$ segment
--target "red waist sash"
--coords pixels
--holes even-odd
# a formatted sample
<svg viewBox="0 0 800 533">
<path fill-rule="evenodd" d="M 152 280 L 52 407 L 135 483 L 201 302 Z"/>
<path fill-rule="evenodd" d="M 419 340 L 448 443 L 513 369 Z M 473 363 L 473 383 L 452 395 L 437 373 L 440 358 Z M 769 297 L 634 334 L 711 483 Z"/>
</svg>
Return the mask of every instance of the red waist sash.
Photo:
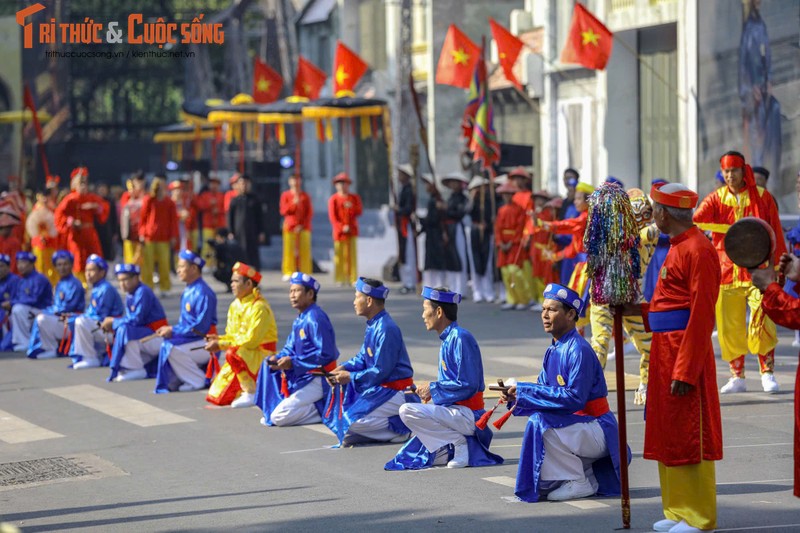
<svg viewBox="0 0 800 533">
<path fill-rule="evenodd" d="M 332 372 L 338 366 L 336 361 L 335 360 L 321 367 L 319 367 L 310 371 L 311 372 Z"/>
<path fill-rule="evenodd" d="M 161 319 L 147 324 L 147 327 L 154 331 L 154 332 L 158 330 L 160 327 L 169 325 L 166 319 Z"/>
<path fill-rule="evenodd" d="M 413 384 L 413 378 L 409 377 L 381 384 L 381 387 L 392 389 L 398 391 L 404 391 Z"/>
<path fill-rule="evenodd" d="M 263 350 L 265 350 L 275 352 L 276 350 L 277 345 L 276 341 L 269 341 L 271 342 L 266 342 L 261 344 L 259 347 Z"/>
<path fill-rule="evenodd" d="M 606 413 L 610 410 L 607 397 L 601 397 L 587 402 L 583 409 L 575 412 L 574 415 L 599 417 Z"/>
<path fill-rule="evenodd" d="M 473 410 L 480 410 L 484 409 L 484 405 L 483 392 L 479 391 L 468 399 L 456 402 L 456 405 L 462 405 L 467 407 Z"/>
</svg>

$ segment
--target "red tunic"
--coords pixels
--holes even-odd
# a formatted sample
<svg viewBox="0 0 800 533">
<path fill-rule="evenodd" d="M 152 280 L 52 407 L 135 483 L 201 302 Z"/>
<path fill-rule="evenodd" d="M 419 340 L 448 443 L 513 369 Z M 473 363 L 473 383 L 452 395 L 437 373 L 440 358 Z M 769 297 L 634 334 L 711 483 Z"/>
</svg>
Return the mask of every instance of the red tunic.
<svg viewBox="0 0 800 533">
<path fill-rule="evenodd" d="M 747 270 L 736 266 L 726 254 L 724 246 L 724 237 L 731 225 L 743 217 L 757 217 L 763 219 L 772 227 L 776 237 L 776 247 L 773 262 L 778 265 L 780 256 L 787 251 L 775 201 L 767 190 L 753 185 L 741 191 L 738 198 L 725 186 L 721 187 L 707 196 L 700 204 L 694 214 L 693 219 L 700 229 L 712 232 L 712 241 L 719 255 L 722 272 L 721 282 L 723 286 L 750 286 L 750 276 Z M 752 198 L 755 190 L 758 194 L 758 199 L 754 202 Z"/>
<path fill-rule="evenodd" d="M 495 239 L 497 247 L 497 267 L 500 268 L 514 264 L 521 267 L 525 258 L 519 249 L 526 218 L 525 210 L 512 201 L 508 204 L 501 206 L 498 210 L 495 223 Z M 513 243 L 508 251 L 504 251 L 498 246 L 504 243 Z"/>
<path fill-rule="evenodd" d="M 177 212 L 174 202 L 169 198 L 158 199 L 148 194 L 144 199 L 142 205 L 140 234 L 147 242 L 167 242 L 173 239 L 178 240 L 179 234 Z"/>
<path fill-rule="evenodd" d="M 800 329 L 800 299 L 794 298 L 785 292 L 778 283 L 772 283 L 763 294 L 762 308 L 769 318 L 779 325 L 796 330 Z M 794 399 L 794 495 L 800 498 L 800 366 L 798 366 L 796 375 Z M 800 287 L 795 286 L 796 292 Z"/>
<path fill-rule="evenodd" d="M 689 310 L 689 317 L 685 329 L 665 332 L 654 332 L 651 346 L 644 448 L 643 458 L 660 461 L 668 466 L 696 465 L 702 460 L 722 460 L 722 431 L 714 352 L 711 337 L 715 322 L 715 306 L 719 291 L 720 271 L 718 256 L 713 246 L 697 227 L 694 226 L 671 240 L 671 247 L 663 264 L 649 309 L 650 313 L 661 311 Z M 672 380 L 683 381 L 693 386 L 685 396 L 671 395 L 670 390 Z"/>
<path fill-rule="evenodd" d="M 66 235 L 66 247 L 74 256 L 73 272 L 80 272 L 84 271 L 86 259 L 92 254 L 103 255 L 99 239 L 94 225 L 96 220 L 100 223 L 105 223 L 109 215 L 109 204 L 98 195 L 91 193 L 81 195 L 76 190 L 66 195 L 55 210 L 55 224 L 57 229 L 62 235 Z M 80 221 L 80 226 L 74 227 L 73 221 Z M 88 205 L 95 204 L 96 208 Z"/>
<path fill-rule="evenodd" d="M 127 213 L 128 233 L 127 240 L 139 242 L 139 230 L 141 222 L 141 210 L 144 193 L 135 198 L 128 191 L 124 191 L 120 199 L 120 213 L 125 212 L 127 207 Z"/>
<path fill-rule="evenodd" d="M 229 210 L 231 201 L 238 195 L 238 191 L 230 189 L 224 193 L 224 209 L 226 218 L 227 220 L 227 214 Z"/>
<path fill-rule="evenodd" d="M 283 230 L 289 232 L 294 231 L 297 226 L 302 226 L 306 231 L 311 231 L 311 223 L 313 212 L 311 201 L 309 195 L 303 191 L 300 192 L 300 199 L 298 203 L 294 202 L 295 195 L 290 189 L 282 193 L 280 199 L 280 214 L 284 217 Z"/>
<path fill-rule="evenodd" d="M 333 228 L 333 237 L 334 241 L 341 241 L 353 236 L 358 236 L 358 226 L 357 217 L 361 215 L 363 209 L 361 199 L 357 194 L 349 193 L 345 195 L 335 193 L 329 198 L 328 208 L 329 218 Z M 344 227 L 349 225 L 349 231 L 345 234 Z"/>
<path fill-rule="evenodd" d="M 0 254 L 4 254 L 9 255 L 11 261 L 10 266 L 12 272 L 17 273 L 16 264 L 16 253 L 21 251 L 21 244 L 18 238 L 12 233 L 7 237 L 0 236 Z"/>
<path fill-rule="evenodd" d="M 557 261 L 565 258 L 574 258 L 576 255 L 585 251 L 583 241 L 584 235 L 586 228 L 588 216 L 588 211 L 583 211 L 576 217 L 563 220 L 550 222 L 550 228 L 553 233 L 560 234 L 572 235 L 572 242 L 555 256 Z"/>
<path fill-rule="evenodd" d="M 227 219 L 225 205 L 225 196 L 223 192 L 219 191 L 213 192 L 208 190 L 201 193 L 194 198 L 193 205 L 194 211 L 203 215 L 203 229 L 209 229 L 216 230 L 227 226 Z"/>
</svg>

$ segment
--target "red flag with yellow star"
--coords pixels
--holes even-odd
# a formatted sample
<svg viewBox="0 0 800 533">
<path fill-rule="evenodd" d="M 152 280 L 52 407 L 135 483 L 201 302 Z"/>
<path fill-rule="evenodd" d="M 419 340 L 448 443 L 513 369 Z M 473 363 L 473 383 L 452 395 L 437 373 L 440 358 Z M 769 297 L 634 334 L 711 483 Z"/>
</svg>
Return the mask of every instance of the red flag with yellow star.
<svg viewBox="0 0 800 533">
<path fill-rule="evenodd" d="M 319 94 L 326 81 L 327 77 L 324 71 L 306 59 L 302 55 L 299 56 L 297 72 L 295 80 L 293 95 L 312 99 L 319 98 Z"/>
<path fill-rule="evenodd" d="M 253 98 L 256 103 L 271 103 L 279 98 L 283 83 L 281 75 L 259 59 L 255 57 L 254 64 L 253 91 Z"/>
<path fill-rule="evenodd" d="M 519 55 L 524 43 L 505 28 L 499 24 L 492 18 L 489 19 L 492 35 L 497 47 L 500 65 L 503 70 L 506 79 L 512 83 L 520 89 L 523 89 L 521 84 L 513 72 L 513 68 Z"/>
<path fill-rule="evenodd" d="M 334 76 L 333 87 L 334 97 L 342 91 L 353 91 L 357 83 L 367 70 L 368 66 L 361 57 L 344 45 L 341 41 L 337 41 L 337 46 L 335 54 L 333 69 Z"/>
<path fill-rule="evenodd" d="M 568 36 L 560 57 L 561 63 L 577 63 L 591 69 L 604 70 L 612 51 L 612 32 L 605 26 L 590 12 L 581 3 L 576 3 Z"/>
<path fill-rule="evenodd" d="M 455 25 L 451 24 L 446 35 L 436 71 L 436 83 L 450 85 L 466 89 L 470 87 L 471 80 L 480 54 L 480 47 L 473 42 L 459 29 Z"/>
</svg>

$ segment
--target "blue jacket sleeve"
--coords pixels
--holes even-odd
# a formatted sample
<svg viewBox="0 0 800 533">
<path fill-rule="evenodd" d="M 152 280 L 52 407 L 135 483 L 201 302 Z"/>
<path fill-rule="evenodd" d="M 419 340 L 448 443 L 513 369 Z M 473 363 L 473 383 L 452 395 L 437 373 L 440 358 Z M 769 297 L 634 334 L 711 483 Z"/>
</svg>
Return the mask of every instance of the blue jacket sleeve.
<svg viewBox="0 0 800 533">
<path fill-rule="evenodd" d="M 59 283 L 56 288 L 56 299 L 51 307 L 54 313 L 63 313 L 67 312 L 76 313 L 82 312 L 85 308 L 85 291 L 81 283 L 76 278 L 72 278 L 64 283 Z M 64 292 L 64 298 L 60 300 L 59 295 L 60 290 Z"/>
<path fill-rule="evenodd" d="M 456 337 L 444 351 L 443 358 L 446 369 L 442 369 L 443 379 L 431 383 L 430 390 L 433 402 L 437 405 L 452 405 L 459 401 L 467 400 L 479 391 L 484 380 L 479 365 L 475 363 L 480 361 L 480 352 L 476 343 L 470 342 L 465 343 L 461 337 Z"/>
<path fill-rule="evenodd" d="M 114 319 L 112 328 L 116 329 L 122 325 L 143 326 L 147 324 L 145 321 L 146 311 L 152 306 L 156 304 L 151 292 L 147 291 L 140 291 L 136 290 L 134 294 L 132 303 L 130 308 L 126 309 L 126 313 L 124 317 Z"/>
<path fill-rule="evenodd" d="M 332 329 L 327 321 L 321 321 L 319 316 L 317 320 L 306 320 L 304 329 L 306 337 L 301 341 L 302 345 L 302 350 L 298 353 L 292 355 L 292 365 L 296 372 L 306 372 L 324 365 L 336 359 L 336 354 L 331 354 L 330 349 L 332 342 Z"/>
</svg>

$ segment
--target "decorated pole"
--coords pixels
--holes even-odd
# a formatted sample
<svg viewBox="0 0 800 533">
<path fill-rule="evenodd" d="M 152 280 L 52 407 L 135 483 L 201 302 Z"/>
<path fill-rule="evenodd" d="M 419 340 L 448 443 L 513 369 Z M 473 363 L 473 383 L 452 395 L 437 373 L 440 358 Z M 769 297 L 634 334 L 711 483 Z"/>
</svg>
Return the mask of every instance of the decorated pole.
<svg viewBox="0 0 800 533">
<path fill-rule="evenodd" d="M 628 455 L 625 402 L 625 383 L 622 326 L 622 311 L 624 305 L 636 302 L 640 295 L 638 280 L 640 276 L 639 242 L 637 225 L 630 200 L 623 188 L 614 184 L 604 183 L 588 199 L 589 209 L 587 227 L 584 236 L 584 243 L 588 256 L 588 274 L 592 281 L 591 296 L 592 303 L 609 305 L 612 309 L 614 318 L 613 329 L 615 339 L 619 442 L 622 519 L 624 529 L 630 529 L 630 505 L 628 471 Z"/>
</svg>

